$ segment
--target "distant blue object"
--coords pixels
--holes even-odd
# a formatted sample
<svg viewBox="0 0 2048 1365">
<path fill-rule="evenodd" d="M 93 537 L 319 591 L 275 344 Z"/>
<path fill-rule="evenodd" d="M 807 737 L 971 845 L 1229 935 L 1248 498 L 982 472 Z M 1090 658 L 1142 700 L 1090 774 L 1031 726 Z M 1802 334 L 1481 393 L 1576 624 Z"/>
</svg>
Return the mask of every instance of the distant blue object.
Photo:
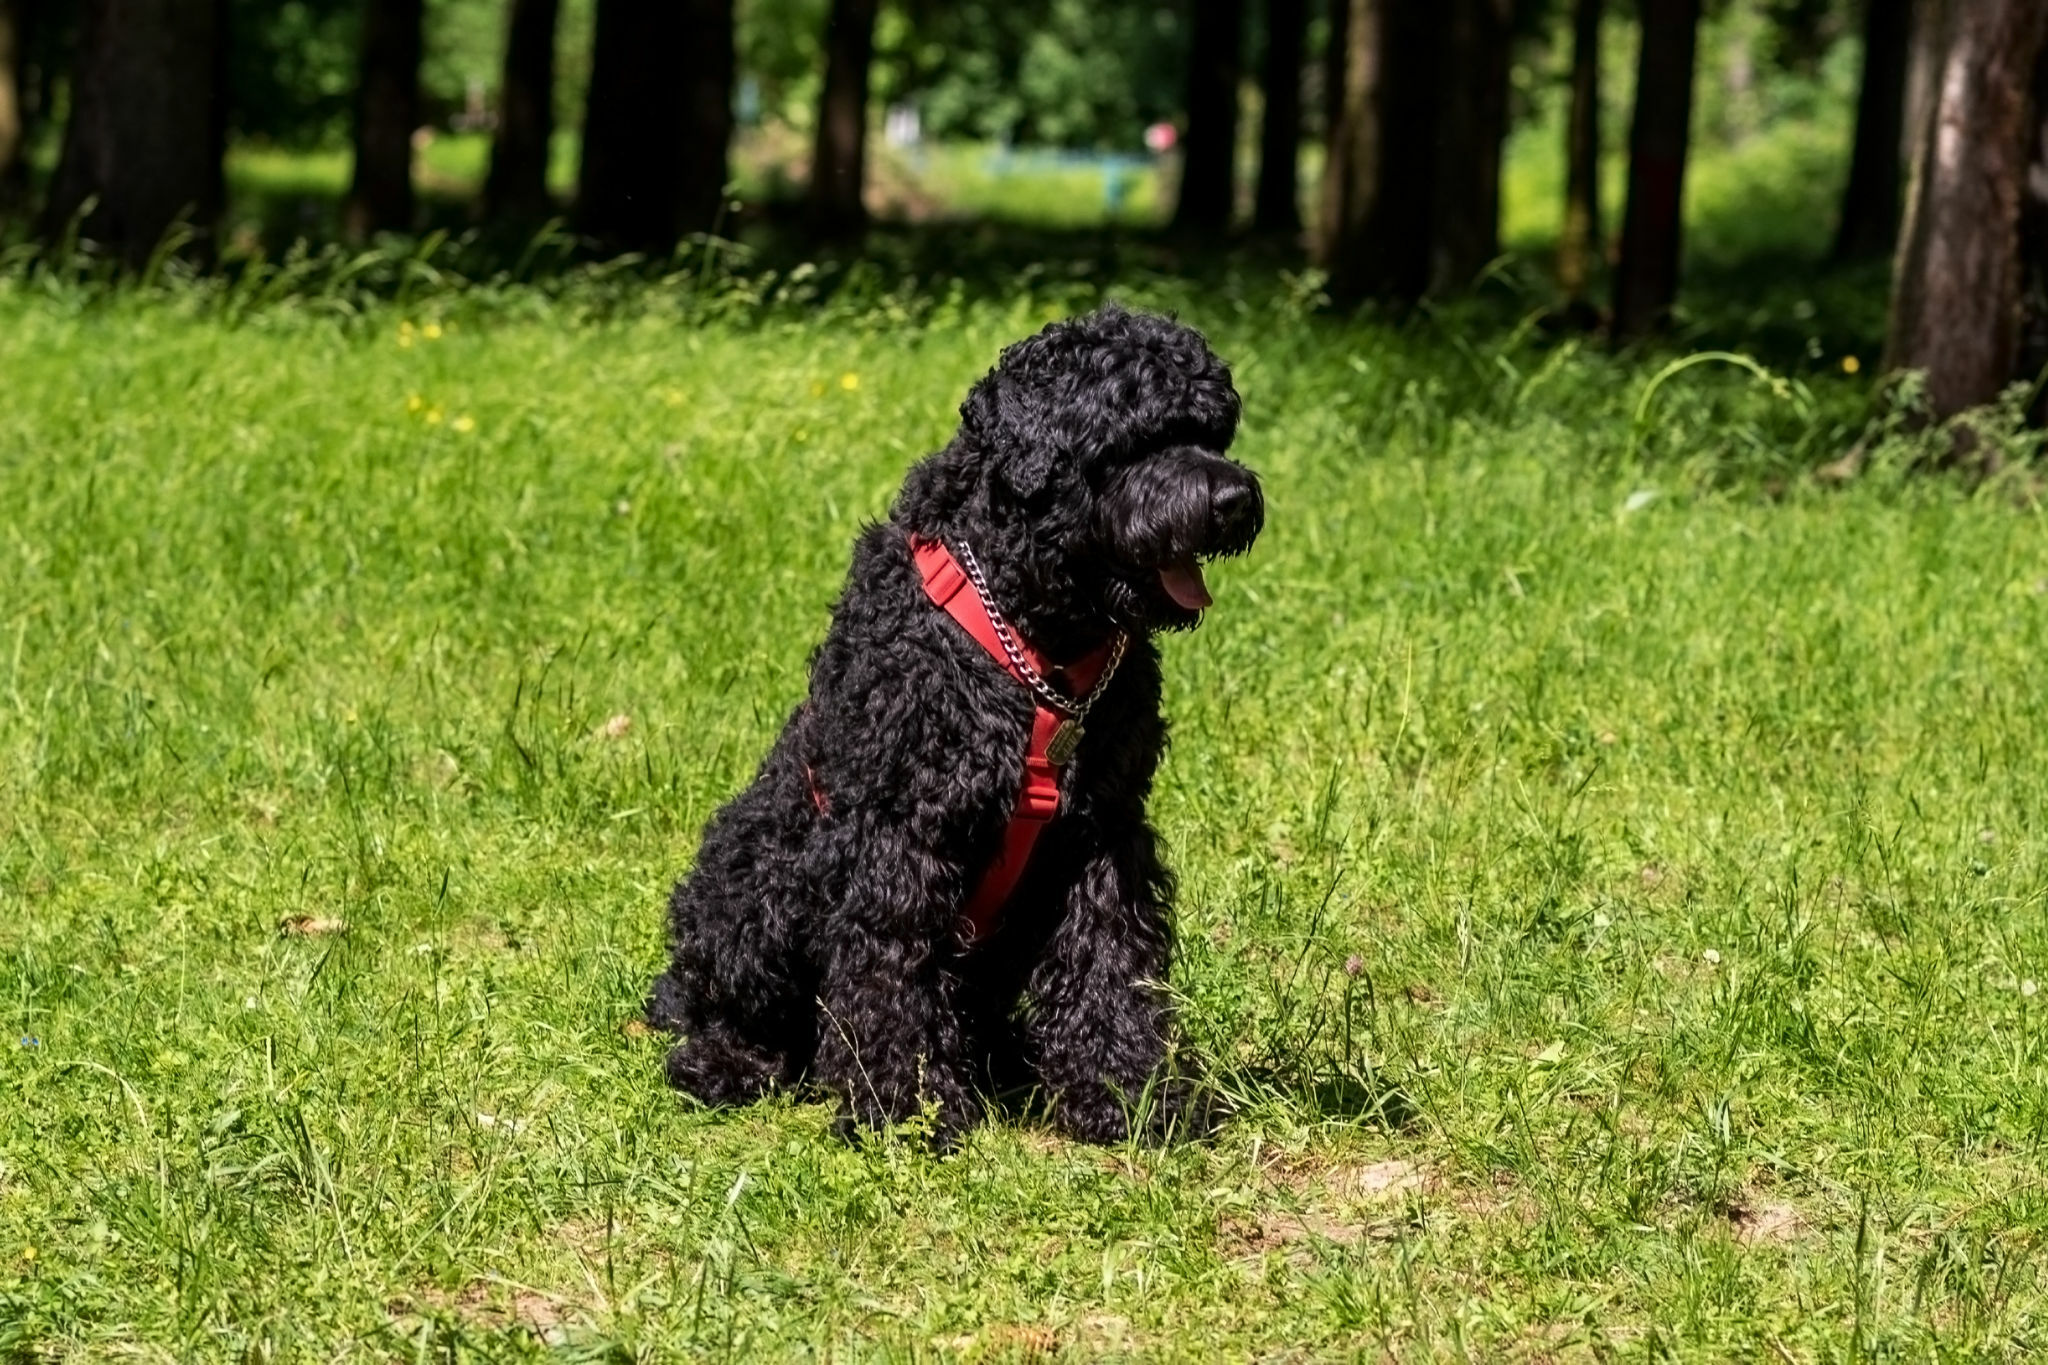
<svg viewBox="0 0 2048 1365">
<path fill-rule="evenodd" d="M 24 1048 L 33 1048 L 41 1046 L 39 1037 L 31 1036 L 23 1036 L 20 1040 L 20 1045 Z"/>
</svg>

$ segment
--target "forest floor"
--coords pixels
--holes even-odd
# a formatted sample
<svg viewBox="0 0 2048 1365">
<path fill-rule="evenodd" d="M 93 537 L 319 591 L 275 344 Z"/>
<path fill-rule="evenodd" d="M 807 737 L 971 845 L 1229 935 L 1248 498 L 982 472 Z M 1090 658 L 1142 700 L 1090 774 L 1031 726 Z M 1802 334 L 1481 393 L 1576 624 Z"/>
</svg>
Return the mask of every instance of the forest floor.
<svg viewBox="0 0 2048 1365">
<path fill-rule="evenodd" d="M 2025 474 L 1972 487 L 1908 472 L 1919 447 L 1878 427 L 1858 478 L 1815 475 L 1871 432 L 1868 330 L 1856 376 L 1809 294 L 1740 309 L 1773 370 L 1612 354 L 1479 309 L 1389 323 L 1328 317 L 1299 276 L 1190 286 L 1137 274 L 1122 297 L 1181 309 L 1233 363 L 1248 413 L 1239 452 L 1267 481 L 1269 529 L 1251 557 L 1219 568 L 1211 620 L 1163 647 L 1175 741 L 1152 805 L 1181 882 L 1176 988 L 1186 1035 L 1236 1107 L 1214 1139 L 1160 1150 L 1077 1147 L 1027 1117 L 994 1121 L 944 1161 L 908 1138 L 844 1148 L 816 1102 L 707 1113 L 667 1091 L 637 1004 L 663 957 L 661 903 L 707 815 L 745 780 L 794 701 L 857 527 L 882 514 L 907 464 L 947 440 L 961 394 L 1006 342 L 1096 295 L 1089 283 L 755 304 L 702 283 L 435 292 L 347 307 L 307 290 L 239 305 L 194 285 L 117 292 L 17 275 L 0 289 L 0 1359 L 702 1358 L 1103 1359 L 2014 1359 L 2044 1346 L 2048 999 L 2048 538 Z"/>
</svg>

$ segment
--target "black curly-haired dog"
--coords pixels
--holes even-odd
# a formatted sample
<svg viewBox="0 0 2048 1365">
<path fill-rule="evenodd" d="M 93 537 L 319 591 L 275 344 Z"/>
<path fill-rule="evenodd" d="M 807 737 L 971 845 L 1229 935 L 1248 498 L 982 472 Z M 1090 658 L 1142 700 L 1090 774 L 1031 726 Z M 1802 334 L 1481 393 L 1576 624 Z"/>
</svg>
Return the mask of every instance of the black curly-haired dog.
<svg viewBox="0 0 2048 1365">
<path fill-rule="evenodd" d="M 684 1036 L 667 1058 L 669 1082 L 709 1104 L 740 1103 L 808 1077 L 841 1096 L 841 1132 L 903 1119 L 932 1103 L 942 1144 L 980 1120 L 979 1090 L 1036 1074 L 1060 1126 L 1082 1140 L 1119 1141 L 1142 1109 L 1148 1137 L 1165 1133 L 1190 1095 L 1186 1083 L 1166 1080 L 1171 887 L 1144 807 L 1166 739 L 1154 632 L 1195 627 L 1209 602 L 1199 561 L 1248 550 L 1264 521 L 1257 478 L 1227 456 L 1241 408 L 1227 368 L 1192 328 L 1112 305 L 1011 346 L 967 396 L 957 436 L 910 471 L 887 522 L 863 531 L 827 637 L 812 661 L 809 697 L 792 715 L 751 786 L 710 820 L 693 870 L 670 898 L 672 964 L 652 985 L 649 1019 Z M 989 866 L 1012 858 L 1013 818 L 1027 789 L 1027 752 L 1041 785 L 1057 782 L 1057 808 L 1007 894 Z M 962 625 L 984 598 L 1052 682 L 1047 693 Z M 1085 687 L 1097 692 L 1071 755 L 1039 729 L 1072 719 Z M 950 563 L 954 605 L 942 607 L 927 579 Z"/>
</svg>

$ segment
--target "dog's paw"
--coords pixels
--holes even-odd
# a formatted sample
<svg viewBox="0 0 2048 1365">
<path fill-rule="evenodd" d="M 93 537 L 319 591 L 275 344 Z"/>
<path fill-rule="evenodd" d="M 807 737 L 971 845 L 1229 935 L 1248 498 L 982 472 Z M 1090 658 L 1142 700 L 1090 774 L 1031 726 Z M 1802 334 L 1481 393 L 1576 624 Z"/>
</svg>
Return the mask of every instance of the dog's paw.
<svg viewBox="0 0 2048 1365">
<path fill-rule="evenodd" d="M 1134 1140 L 1148 1147 L 1211 1137 L 1225 1116 L 1221 1103 L 1210 1087 L 1188 1077 L 1174 1076 L 1158 1080 L 1141 1095 L 1129 1098 L 1107 1087 L 1061 1096 L 1053 1107 L 1056 1125 L 1075 1140 L 1102 1145 L 1114 1145 Z"/>
<path fill-rule="evenodd" d="M 948 1156 L 960 1149 L 969 1133 L 982 1119 L 977 1106 L 928 1108 L 907 1118 L 896 1120 L 878 1112 L 865 1113 L 843 1100 L 830 1125 L 831 1135 L 849 1146 L 859 1148 L 871 1137 L 880 1135 L 914 1141 L 921 1135 L 930 1152 L 939 1157 Z"/>
<path fill-rule="evenodd" d="M 773 1088 L 780 1070 L 779 1060 L 757 1050 L 712 1036 L 693 1036 L 670 1050 L 664 1067 L 669 1085 L 711 1106 L 744 1104 L 764 1096 Z"/>
</svg>

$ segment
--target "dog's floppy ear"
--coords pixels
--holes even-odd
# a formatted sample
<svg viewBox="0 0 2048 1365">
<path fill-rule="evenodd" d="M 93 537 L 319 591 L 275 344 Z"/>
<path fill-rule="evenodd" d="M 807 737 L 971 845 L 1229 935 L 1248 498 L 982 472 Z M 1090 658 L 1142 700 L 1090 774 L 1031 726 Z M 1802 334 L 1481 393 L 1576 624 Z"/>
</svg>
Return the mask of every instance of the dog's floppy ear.
<svg viewBox="0 0 2048 1365">
<path fill-rule="evenodd" d="M 994 371 L 972 390 L 960 409 L 964 428 L 973 434 L 995 462 L 1005 484 L 1019 496 L 1028 499 L 1038 494 L 1044 487 L 1063 448 L 1062 433 L 1045 420 L 1027 390 Z"/>
<path fill-rule="evenodd" d="M 1029 439 L 1012 444 L 1004 453 L 1002 468 L 1005 479 L 1019 496 L 1027 499 L 1035 496 L 1043 489 L 1050 475 L 1057 453 L 1052 443 L 1044 439 Z"/>
</svg>

